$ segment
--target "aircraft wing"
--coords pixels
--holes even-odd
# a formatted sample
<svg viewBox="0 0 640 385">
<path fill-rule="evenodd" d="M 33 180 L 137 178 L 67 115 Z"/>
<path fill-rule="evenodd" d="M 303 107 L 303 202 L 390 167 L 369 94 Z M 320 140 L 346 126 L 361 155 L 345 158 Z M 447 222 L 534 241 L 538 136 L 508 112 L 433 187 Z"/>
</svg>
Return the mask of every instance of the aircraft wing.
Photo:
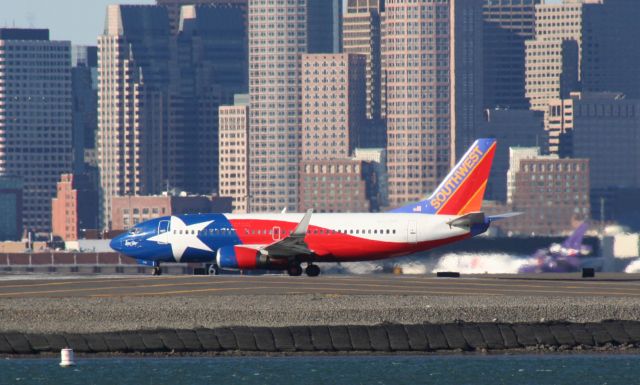
<svg viewBox="0 0 640 385">
<path fill-rule="evenodd" d="M 294 231 L 285 238 L 266 246 L 260 247 L 259 250 L 261 254 L 284 258 L 297 256 L 300 255 L 308 255 L 313 254 L 313 251 L 309 249 L 304 239 L 305 239 L 313 210 L 309 209 L 305 214 L 303 218 Z"/>
</svg>

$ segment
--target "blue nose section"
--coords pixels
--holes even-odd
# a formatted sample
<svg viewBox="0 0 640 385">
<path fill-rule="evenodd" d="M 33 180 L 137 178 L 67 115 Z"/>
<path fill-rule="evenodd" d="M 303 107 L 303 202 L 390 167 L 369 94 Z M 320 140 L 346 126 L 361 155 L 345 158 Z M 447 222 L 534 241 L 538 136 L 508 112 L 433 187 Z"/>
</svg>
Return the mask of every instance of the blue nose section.
<svg viewBox="0 0 640 385">
<path fill-rule="evenodd" d="M 123 252 L 123 242 L 126 235 L 124 234 L 123 234 L 116 237 L 110 241 L 109 245 L 112 250 L 119 252 Z"/>
</svg>

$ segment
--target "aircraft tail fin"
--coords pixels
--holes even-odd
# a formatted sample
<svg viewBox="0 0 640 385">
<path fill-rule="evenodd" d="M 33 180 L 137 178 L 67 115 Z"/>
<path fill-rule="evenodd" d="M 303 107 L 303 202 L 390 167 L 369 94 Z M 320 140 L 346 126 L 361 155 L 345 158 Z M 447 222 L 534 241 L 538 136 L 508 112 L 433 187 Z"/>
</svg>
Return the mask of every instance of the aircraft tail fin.
<svg viewBox="0 0 640 385">
<path fill-rule="evenodd" d="M 581 248 L 584 236 L 589 228 L 589 223 L 585 221 L 577 227 L 571 235 L 563 242 L 562 246 L 569 249 L 574 249 L 578 250 Z"/>
<path fill-rule="evenodd" d="M 442 182 L 431 196 L 425 200 L 389 211 L 393 213 L 416 213 L 450 215 L 462 215 L 480 211 L 496 147 L 496 139 L 478 139 L 474 143 Z"/>
</svg>

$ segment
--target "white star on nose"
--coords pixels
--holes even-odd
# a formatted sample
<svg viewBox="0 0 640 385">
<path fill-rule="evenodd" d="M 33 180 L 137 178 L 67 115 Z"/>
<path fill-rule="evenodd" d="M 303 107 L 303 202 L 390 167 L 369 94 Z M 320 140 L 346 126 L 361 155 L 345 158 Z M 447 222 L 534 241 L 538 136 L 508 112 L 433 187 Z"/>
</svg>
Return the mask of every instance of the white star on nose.
<svg viewBox="0 0 640 385">
<path fill-rule="evenodd" d="M 191 248 L 208 251 L 212 251 L 209 247 L 198 238 L 198 233 L 215 221 L 208 221 L 187 225 L 178 217 L 172 216 L 171 218 L 169 231 L 163 233 L 150 238 L 147 240 L 163 244 L 171 244 L 172 252 L 177 262 L 179 262 L 187 248 Z"/>
</svg>

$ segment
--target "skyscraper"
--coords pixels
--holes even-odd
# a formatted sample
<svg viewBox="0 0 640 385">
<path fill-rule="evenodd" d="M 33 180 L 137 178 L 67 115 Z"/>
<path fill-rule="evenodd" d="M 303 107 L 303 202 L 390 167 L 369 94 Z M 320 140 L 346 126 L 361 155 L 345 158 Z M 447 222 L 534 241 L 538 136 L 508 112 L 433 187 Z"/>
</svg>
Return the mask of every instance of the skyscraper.
<svg viewBox="0 0 640 385">
<path fill-rule="evenodd" d="M 249 211 L 248 202 L 248 139 L 249 104 L 248 95 L 237 95 L 233 106 L 220 106 L 219 113 L 219 192 L 221 196 L 233 198 L 233 213 L 245 213 Z"/>
<path fill-rule="evenodd" d="M 374 185 L 369 181 L 375 181 L 371 164 L 351 159 L 354 149 L 362 140 L 361 134 L 368 133 L 364 129 L 366 118 L 366 57 L 362 55 L 344 54 L 303 54 L 302 59 L 302 160 L 300 166 L 300 212 L 312 207 L 319 212 L 334 212 L 338 211 L 363 212 L 377 207 L 377 203 L 370 201 Z"/>
<path fill-rule="evenodd" d="M 176 78 L 185 78 L 191 81 L 190 86 L 195 86 L 196 92 L 205 86 L 199 83 L 213 83 L 220 88 L 221 96 L 225 103 L 233 102 L 235 94 L 245 94 L 248 90 L 248 49 L 246 39 L 247 29 L 243 22 L 244 12 L 237 7 L 225 5 L 182 6 L 180 27 L 177 38 L 177 53 L 174 58 L 179 62 L 174 64 L 180 67 L 182 73 L 172 74 L 172 81 Z"/>
<path fill-rule="evenodd" d="M 347 10 L 343 18 L 343 49 L 345 53 L 361 54 L 366 55 L 367 60 L 366 67 L 366 110 L 368 122 L 366 124 L 366 133 L 360 145 L 368 147 L 386 147 L 386 125 L 382 117 L 382 85 L 381 42 L 381 14 L 384 9 L 384 0 L 347 0 Z"/>
<path fill-rule="evenodd" d="M 382 0 L 348 0 L 347 9 L 343 19 L 343 49 L 345 53 L 361 54 L 366 55 L 367 61 L 366 65 L 367 103 L 367 118 L 371 120 L 380 118 L 381 110 L 381 21 L 380 13 L 383 8 Z"/>
<path fill-rule="evenodd" d="M 604 190 L 612 188 L 640 188 L 640 120 L 640 99 L 630 99 L 619 93 L 586 93 L 574 92 L 569 98 L 552 100 L 548 109 L 545 129 L 549 132 L 551 152 L 562 157 L 575 157 L 591 159 L 590 173 L 592 189 Z"/>
<path fill-rule="evenodd" d="M 23 185 L 22 178 L 16 176 L 0 175 L 0 240 L 20 240 L 23 235 Z"/>
<path fill-rule="evenodd" d="M 298 168 L 300 145 L 300 54 L 307 52 L 307 15 L 306 0 L 287 1 L 283 0 L 269 1 L 249 0 L 249 73 L 250 83 L 249 174 L 250 208 L 254 211 L 277 211 L 287 208 L 292 211 L 297 208 Z"/>
<path fill-rule="evenodd" d="M 536 4 L 535 39 L 526 42 L 525 80 L 526 96 L 529 100 L 531 109 L 542 111 L 546 109 L 547 102 L 551 99 L 568 97 L 569 93 L 578 89 L 580 78 L 580 69 L 583 35 L 583 11 L 585 7 L 600 4 L 603 0 L 571 0 L 561 4 Z"/>
<path fill-rule="evenodd" d="M 91 46 L 74 46 L 72 49 L 72 68 L 71 72 L 72 80 L 73 118 L 73 172 L 77 174 L 85 172 L 85 151 L 94 151 L 97 127 L 97 47 Z"/>
<path fill-rule="evenodd" d="M 482 3 L 469 0 L 448 1 L 435 3 L 424 0 L 413 2 L 390 0 L 386 2 L 383 39 L 383 69 L 386 74 L 386 99 L 389 187 L 389 197 L 391 206 L 421 199 L 436 186 L 447 173 L 455 156 L 454 152 L 475 136 L 476 123 L 482 118 L 482 59 Z"/>
<path fill-rule="evenodd" d="M 182 6 L 180 29 L 178 34 L 172 42 L 172 61 L 170 73 L 170 90 L 169 145 L 176 158 L 169 161 L 168 176 L 172 188 L 177 188 L 191 193 L 208 194 L 218 191 L 218 111 L 220 104 L 232 103 L 234 94 L 248 92 L 248 66 L 246 39 L 246 29 L 242 10 L 236 7 L 221 5 Z"/>
<path fill-rule="evenodd" d="M 250 145 L 249 160 L 249 184 L 250 206 L 252 211 L 279 211 L 283 209 L 296 210 L 298 202 L 298 170 L 300 157 L 301 113 L 300 62 L 301 54 L 309 52 L 322 53 L 324 49 L 334 51 L 335 46 L 325 44 L 328 37 L 332 40 L 337 27 L 333 24 L 341 20 L 334 12 L 320 12 L 319 6 L 335 9 L 335 2 L 323 0 L 249 0 L 249 40 L 250 118 L 249 141 Z"/>
<path fill-rule="evenodd" d="M 342 49 L 342 0 L 307 0 L 307 40 L 308 44 L 307 53 L 340 53 Z"/>
<path fill-rule="evenodd" d="M 181 7 L 185 5 L 226 5 L 236 7 L 242 10 L 245 20 L 246 20 L 248 0 L 156 0 L 157 5 L 164 6 L 167 10 L 170 26 L 170 30 L 172 34 L 177 34 L 180 28 Z"/>
<path fill-rule="evenodd" d="M 0 32 L 0 175 L 13 175 L 22 177 L 24 187 L 23 204 L 23 223 L 26 228 L 35 231 L 49 231 L 51 227 L 51 199 L 55 194 L 57 181 L 60 174 L 71 171 L 73 159 L 72 149 L 73 142 L 71 60 L 71 42 L 49 40 L 49 30 L 35 29 L 12 29 L 2 28 Z"/>
<path fill-rule="evenodd" d="M 491 176 L 487 182 L 485 199 L 505 202 L 507 198 L 507 184 L 506 175 L 509 168 L 509 147 L 530 147 L 542 145 L 546 138 L 544 130 L 544 116 L 542 112 L 525 109 L 503 109 L 497 108 L 485 110 L 485 121 L 479 134 L 480 137 L 493 137 L 498 139 L 498 145 L 496 149 L 491 172 Z"/>
<path fill-rule="evenodd" d="M 349 158 L 360 141 L 360 132 L 365 122 L 365 91 L 366 87 L 365 78 L 366 59 L 364 55 L 344 54 L 303 54 L 302 59 L 302 142 L 301 151 L 303 160 Z"/>
<path fill-rule="evenodd" d="M 178 190 L 199 194 L 212 194 L 218 187 L 218 106 L 233 99 L 233 94 L 247 91 L 247 60 L 246 31 L 242 9 L 229 6 L 202 5 L 182 7 L 179 29 L 174 36 L 170 33 L 167 9 L 161 6 L 125 6 L 113 5 L 108 8 L 105 34 L 99 38 L 100 57 L 98 154 L 100 167 L 105 221 L 107 226 L 109 218 L 109 205 L 113 196 L 157 194 L 167 189 Z"/>
<path fill-rule="evenodd" d="M 482 3 L 476 0 L 451 0 L 450 22 L 452 26 L 450 40 L 452 57 L 450 57 L 451 121 L 452 146 L 451 167 L 462 157 L 469 147 L 479 136 L 479 129 L 483 121 L 483 94 L 484 90 L 483 65 L 483 52 L 484 44 Z M 447 88 L 438 85 L 444 92 Z"/>
<path fill-rule="evenodd" d="M 173 134 L 166 130 L 168 123 L 168 98 L 170 47 L 169 23 L 166 9 L 155 6 L 136 6 L 110 5 L 107 9 L 104 34 L 98 37 L 99 56 L 98 131 L 97 146 L 101 185 L 101 200 L 104 226 L 108 226 L 110 221 L 110 206 L 112 197 L 126 195 L 143 195 L 160 192 L 169 183 L 166 158 L 168 154 L 167 141 Z"/>
<path fill-rule="evenodd" d="M 503 108 L 528 109 L 529 105 L 525 95 L 525 41 L 534 38 L 535 24 L 535 5 L 540 4 L 542 0 L 484 0 L 483 12 L 484 18 L 484 46 L 483 58 L 484 70 L 484 104 L 486 108 Z"/>
<path fill-rule="evenodd" d="M 582 90 L 588 92 L 623 92 L 627 98 L 640 99 L 640 45 L 640 24 L 637 19 L 640 14 L 640 2 L 631 0 L 606 0 L 602 5 L 592 6 L 585 6 L 583 13 L 583 42 L 582 52 L 581 73 Z"/>
</svg>

